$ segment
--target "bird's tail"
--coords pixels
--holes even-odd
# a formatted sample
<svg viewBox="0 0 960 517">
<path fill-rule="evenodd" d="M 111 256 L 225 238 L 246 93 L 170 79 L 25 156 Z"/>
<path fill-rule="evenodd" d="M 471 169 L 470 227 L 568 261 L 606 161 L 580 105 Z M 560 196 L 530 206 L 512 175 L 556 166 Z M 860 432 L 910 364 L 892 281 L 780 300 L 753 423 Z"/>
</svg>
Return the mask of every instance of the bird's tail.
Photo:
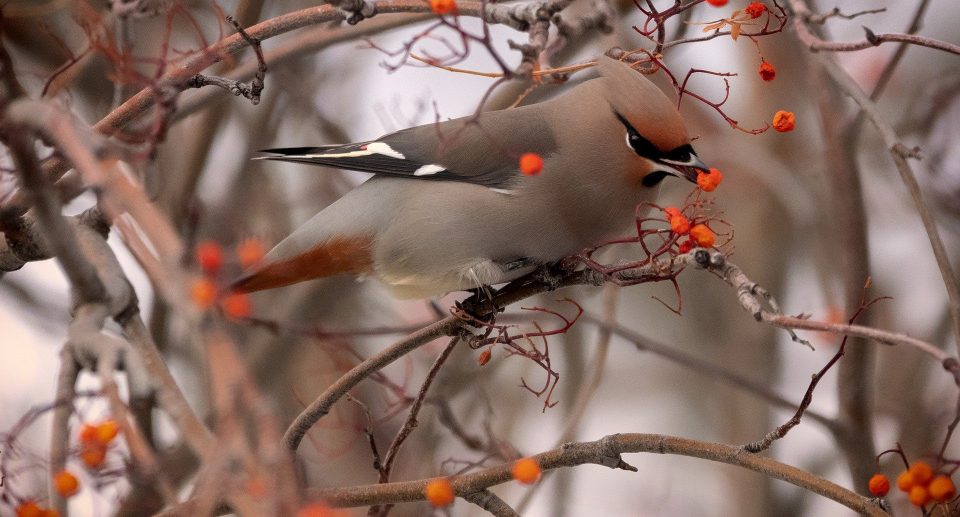
<svg viewBox="0 0 960 517">
<path fill-rule="evenodd" d="M 372 270 L 371 240 L 363 236 L 350 236 L 336 235 L 315 246 L 295 255 L 272 259 L 268 256 L 262 264 L 256 266 L 233 282 L 230 287 L 233 291 L 246 293 L 279 287 L 307 280 L 348 273 L 353 274 L 365 274 Z"/>
</svg>

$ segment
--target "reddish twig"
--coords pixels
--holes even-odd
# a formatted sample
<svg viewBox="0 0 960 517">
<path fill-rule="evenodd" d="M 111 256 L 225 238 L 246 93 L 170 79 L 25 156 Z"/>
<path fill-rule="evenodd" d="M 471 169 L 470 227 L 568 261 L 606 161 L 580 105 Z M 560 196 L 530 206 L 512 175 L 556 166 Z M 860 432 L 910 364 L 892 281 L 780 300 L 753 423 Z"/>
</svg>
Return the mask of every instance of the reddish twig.
<svg viewBox="0 0 960 517">
<path fill-rule="evenodd" d="M 774 441 L 781 439 L 794 427 L 800 424 L 802 418 L 812 402 L 814 392 L 819 382 L 824 376 L 844 355 L 849 335 L 844 335 L 836 353 L 831 358 L 818 372 L 814 374 L 795 413 L 789 420 L 766 435 L 760 440 L 744 445 L 744 449 L 752 453 L 762 452 L 770 447 Z M 848 321 L 851 326 L 865 310 L 878 301 L 889 298 L 881 297 L 869 301 L 861 300 L 861 304 Z M 866 288 L 869 286 L 869 281 Z"/>
<path fill-rule="evenodd" d="M 380 470 L 379 482 L 384 483 L 388 482 L 396 458 L 403 444 L 418 424 L 418 416 L 430 387 L 438 374 L 440 369 L 449 357 L 455 347 L 460 341 L 460 337 L 453 337 L 434 362 L 424 380 L 417 395 L 414 399 L 406 420 L 392 442 L 384 457 Z M 388 505 L 383 507 L 379 514 L 384 517 L 388 514 L 392 506 Z M 376 508 L 371 508 L 370 514 L 378 513 Z"/>
</svg>

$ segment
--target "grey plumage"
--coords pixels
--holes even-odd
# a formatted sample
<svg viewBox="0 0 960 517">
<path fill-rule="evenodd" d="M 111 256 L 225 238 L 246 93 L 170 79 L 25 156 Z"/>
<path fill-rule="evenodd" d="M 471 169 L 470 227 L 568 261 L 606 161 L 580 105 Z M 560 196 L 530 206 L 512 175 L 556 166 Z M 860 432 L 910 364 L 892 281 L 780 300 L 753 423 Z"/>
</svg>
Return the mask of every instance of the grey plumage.
<svg viewBox="0 0 960 517">
<path fill-rule="evenodd" d="M 263 263 L 237 284 L 240 289 L 253 291 L 337 273 L 370 274 L 382 279 L 400 297 L 418 297 L 509 281 L 529 272 L 535 264 L 551 262 L 626 231 L 634 218 L 636 205 L 656 198 L 660 180 L 668 174 L 694 180 L 698 169 L 704 168 L 694 153 L 681 118 L 672 102 L 654 85 L 624 64 L 604 57 L 600 63 L 601 77 L 584 82 L 564 95 L 538 104 L 407 129 L 370 142 L 340 146 L 274 149 L 268 159 L 318 164 L 376 173 L 374 177 L 319 213 L 271 250 Z M 519 172 L 518 157 L 525 152 L 535 152 L 544 158 L 543 173 L 529 178 Z"/>
</svg>

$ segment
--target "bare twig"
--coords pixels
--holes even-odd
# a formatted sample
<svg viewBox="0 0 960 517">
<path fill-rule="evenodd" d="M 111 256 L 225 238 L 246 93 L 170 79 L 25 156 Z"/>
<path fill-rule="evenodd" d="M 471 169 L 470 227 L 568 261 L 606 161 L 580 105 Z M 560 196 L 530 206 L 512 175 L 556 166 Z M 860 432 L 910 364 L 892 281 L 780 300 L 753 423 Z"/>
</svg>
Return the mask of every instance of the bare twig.
<svg viewBox="0 0 960 517">
<path fill-rule="evenodd" d="M 250 100 L 253 105 L 259 105 L 261 94 L 264 88 L 264 81 L 267 67 L 260 44 L 260 40 L 249 35 L 238 22 L 228 15 L 226 18 L 245 41 L 254 51 L 257 62 L 257 69 L 250 84 L 246 84 L 240 81 L 227 79 L 215 76 L 208 76 L 197 74 L 189 78 L 186 83 L 187 88 L 201 88 L 207 85 L 213 85 L 224 89 L 236 96 L 242 96 Z"/>
<path fill-rule="evenodd" d="M 821 25 L 828 20 L 835 17 L 851 20 L 864 15 L 881 13 L 886 12 L 886 8 L 882 8 L 859 11 L 848 14 L 842 13 L 839 7 L 834 7 L 832 10 L 819 14 L 811 14 L 807 19 L 807 23 Z"/>
<path fill-rule="evenodd" d="M 318 420 L 327 414 L 334 403 L 365 378 L 413 350 L 422 346 L 439 337 L 455 333 L 461 322 L 452 316 L 428 326 L 400 341 L 354 367 L 329 387 L 291 423 L 283 437 L 283 442 L 289 451 L 295 451 L 306 433 Z"/>
<path fill-rule="evenodd" d="M 462 498 L 485 510 L 496 517 L 520 517 L 520 514 L 512 508 L 498 496 L 488 490 L 484 489 L 479 491 L 463 495 Z"/>
<path fill-rule="evenodd" d="M 880 114 L 874 102 L 870 100 L 851 77 L 829 57 L 819 55 L 818 59 L 826 71 L 842 90 L 855 101 L 880 134 L 914 203 L 928 237 L 946 289 L 952 317 L 954 334 L 958 349 L 960 351 L 960 284 L 952 265 L 933 216 L 925 203 L 913 169 L 906 159 L 913 155 L 900 140 L 892 128 Z"/>
<path fill-rule="evenodd" d="M 63 402 L 54 406 L 52 428 L 50 439 L 49 463 L 48 472 L 51 478 L 64 469 L 66 465 L 69 442 L 69 420 L 74 408 L 72 403 L 76 395 L 75 386 L 80 371 L 72 349 L 65 344 L 60 353 L 60 361 L 55 400 Z M 51 507 L 59 512 L 66 513 L 66 499 L 51 485 L 48 492 Z"/>
<path fill-rule="evenodd" d="M 795 403 L 772 391 L 765 385 L 732 371 L 727 370 L 710 361 L 685 353 L 677 347 L 657 342 L 621 325 L 615 324 L 608 328 L 613 333 L 631 343 L 641 352 L 649 352 L 697 373 L 725 382 L 734 387 L 748 392 L 780 408 L 795 408 Z M 818 412 L 808 411 L 808 416 L 828 429 L 835 427 L 835 423 L 828 417 Z M 589 313 L 584 315 L 585 321 L 606 327 L 606 323 Z"/>
<path fill-rule="evenodd" d="M 403 444 L 418 424 L 418 416 L 429 390 L 439 371 L 460 340 L 460 337 L 453 337 L 431 366 L 409 411 L 406 421 L 398 432 L 384 456 L 384 460 L 380 471 L 379 482 L 384 483 L 388 482 L 396 458 Z M 390 511 L 390 506 L 385 506 L 379 515 L 385 515 Z M 375 509 L 371 509 L 371 514 L 376 513 Z"/>
</svg>

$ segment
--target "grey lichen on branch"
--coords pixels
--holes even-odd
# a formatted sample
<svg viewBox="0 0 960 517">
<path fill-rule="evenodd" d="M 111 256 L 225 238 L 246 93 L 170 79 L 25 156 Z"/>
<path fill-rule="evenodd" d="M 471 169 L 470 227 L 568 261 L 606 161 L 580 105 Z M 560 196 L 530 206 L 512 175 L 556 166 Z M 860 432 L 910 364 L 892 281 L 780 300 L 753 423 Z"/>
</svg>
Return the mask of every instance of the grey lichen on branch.
<svg viewBox="0 0 960 517">
<path fill-rule="evenodd" d="M 371 18 L 377 14 L 377 7 L 374 1 L 368 0 L 337 0 L 328 2 L 335 6 L 342 14 L 346 22 L 350 25 L 354 25 L 365 19 Z"/>
</svg>

